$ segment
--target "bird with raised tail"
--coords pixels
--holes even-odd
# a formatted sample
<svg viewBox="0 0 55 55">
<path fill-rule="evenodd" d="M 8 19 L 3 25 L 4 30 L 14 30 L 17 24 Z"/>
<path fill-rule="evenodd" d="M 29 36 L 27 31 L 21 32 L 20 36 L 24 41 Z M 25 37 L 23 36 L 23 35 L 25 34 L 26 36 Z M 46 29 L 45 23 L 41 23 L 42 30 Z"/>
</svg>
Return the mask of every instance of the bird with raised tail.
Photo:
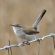
<svg viewBox="0 0 55 55">
<path fill-rule="evenodd" d="M 29 44 L 28 45 L 31 43 L 27 42 L 33 40 L 37 38 L 37 35 L 35 35 L 39 33 L 39 31 L 37 31 L 37 27 L 39 23 L 42 19 L 44 15 L 46 12 L 45 8 L 37 18 L 36 16 L 36 19 L 32 27 L 31 28 L 27 28 L 19 24 L 13 24 L 11 25 L 13 29 L 13 30 L 17 37 L 21 38 L 23 41 L 21 41 L 25 44 Z"/>
</svg>

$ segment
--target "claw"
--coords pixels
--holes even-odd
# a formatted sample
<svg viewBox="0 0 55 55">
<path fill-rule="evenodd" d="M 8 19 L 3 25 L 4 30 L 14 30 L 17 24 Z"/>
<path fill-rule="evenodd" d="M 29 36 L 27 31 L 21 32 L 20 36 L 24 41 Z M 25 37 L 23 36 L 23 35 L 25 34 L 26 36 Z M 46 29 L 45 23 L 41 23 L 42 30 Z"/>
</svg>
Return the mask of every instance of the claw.
<svg viewBox="0 0 55 55">
<path fill-rule="evenodd" d="M 24 41 L 23 44 L 25 45 L 29 45 L 31 44 L 27 41 Z"/>
</svg>

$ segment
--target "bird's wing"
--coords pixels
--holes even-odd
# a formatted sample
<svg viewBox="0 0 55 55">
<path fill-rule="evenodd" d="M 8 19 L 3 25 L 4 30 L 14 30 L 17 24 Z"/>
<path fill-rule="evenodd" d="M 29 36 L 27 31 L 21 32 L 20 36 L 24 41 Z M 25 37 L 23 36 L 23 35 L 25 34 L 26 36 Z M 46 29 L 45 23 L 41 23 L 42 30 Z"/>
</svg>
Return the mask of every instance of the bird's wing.
<svg viewBox="0 0 55 55">
<path fill-rule="evenodd" d="M 26 35 L 26 40 L 31 41 L 39 38 L 41 36 L 37 35 Z"/>
<path fill-rule="evenodd" d="M 46 12 L 45 8 L 37 18 L 36 16 L 36 19 L 33 25 L 33 28 L 37 28 L 37 26 L 43 17 Z"/>
</svg>

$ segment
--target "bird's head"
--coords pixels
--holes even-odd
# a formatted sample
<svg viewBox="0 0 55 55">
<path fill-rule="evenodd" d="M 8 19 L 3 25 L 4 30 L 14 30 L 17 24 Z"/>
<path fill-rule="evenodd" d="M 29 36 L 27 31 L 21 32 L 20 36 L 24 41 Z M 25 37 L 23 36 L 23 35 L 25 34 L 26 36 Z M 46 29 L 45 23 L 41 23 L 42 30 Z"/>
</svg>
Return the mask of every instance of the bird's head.
<svg viewBox="0 0 55 55">
<path fill-rule="evenodd" d="M 11 24 L 12 28 L 17 29 L 22 29 L 23 28 L 22 25 L 18 24 L 12 24 L 12 26 Z"/>
<path fill-rule="evenodd" d="M 15 34 L 19 36 L 23 34 L 23 26 L 19 24 L 12 24 L 11 27 L 12 27 Z"/>
</svg>

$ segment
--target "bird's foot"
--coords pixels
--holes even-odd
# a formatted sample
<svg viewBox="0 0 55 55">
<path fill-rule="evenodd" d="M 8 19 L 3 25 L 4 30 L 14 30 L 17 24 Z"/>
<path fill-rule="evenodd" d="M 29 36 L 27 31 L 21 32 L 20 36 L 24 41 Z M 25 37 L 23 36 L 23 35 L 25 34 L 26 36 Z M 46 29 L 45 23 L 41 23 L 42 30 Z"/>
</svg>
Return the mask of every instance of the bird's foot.
<svg viewBox="0 0 55 55">
<path fill-rule="evenodd" d="M 26 45 L 30 45 L 29 41 L 23 41 L 23 44 Z"/>
</svg>

